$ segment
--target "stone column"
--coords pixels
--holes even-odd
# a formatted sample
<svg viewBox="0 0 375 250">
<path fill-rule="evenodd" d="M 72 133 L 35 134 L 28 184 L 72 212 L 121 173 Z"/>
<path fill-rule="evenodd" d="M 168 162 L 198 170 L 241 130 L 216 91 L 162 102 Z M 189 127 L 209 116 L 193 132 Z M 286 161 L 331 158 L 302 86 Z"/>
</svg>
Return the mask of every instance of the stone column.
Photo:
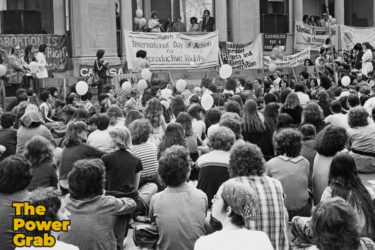
<svg viewBox="0 0 375 250">
<path fill-rule="evenodd" d="M 135 13 L 132 13 L 132 1 L 130 0 L 121 0 L 120 5 L 121 24 L 122 40 L 122 54 L 123 60 L 125 57 L 125 41 L 124 30 L 130 30 L 130 31 L 134 28 L 132 27 L 133 23 L 133 16 L 135 16 Z"/>
<path fill-rule="evenodd" d="M 239 43 L 253 41 L 257 36 L 260 32 L 260 11 L 259 0 L 249 0 L 245 1 L 239 0 L 231 0 L 229 4 L 231 4 L 231 12 L 230 14 L 232 21 L 231 29 L 232 33 L 233 42 Z"/>
<path fill-rule="evenodd" d="M 96 51 L 99 49 L 105 49 L 105 59 L 112 65 L 121 63 L 117 53 L 116 23 L 115 18 L 115 6 L 114 1 L 90 0 L 75 0 L 70 2 L 71 4 L 70 9 L 72 40 L 72 57 L 74 68 L 74 75 L 78 77 L 79 71 L 79 66 L 83 64 L 86 65 L 93 65 L 96 55 Z"/>
<path fill-rule="evenodd" d="M 335 0 L 334 3 L 334 18 L 336 18 L 337 24 L 344 24 L 345 20 L 345 11 L 344 0 Z"/>
<path fill-rule="evenodd" d="M 63 0 L 54 0 L 53 3 L 53 9 L 54 27 L 54 34 L 56 34 L 61 35 L 65 33 L 65 1 Z"/>
<path fill-rule="evenodd" d="M 303 0 L 296 0 L 292 1 L 294 2 L 294 20 L 299 21 L 303 21 Z"/>
<path fill-rule="evenodd" d="M 225 0 L 215 0 L 215 26 L 219 33 L 219 41 L 227 41 L 228 39 L 227 34 L 228 30 L 227 17 L 227 1 Z"/>
</svg>

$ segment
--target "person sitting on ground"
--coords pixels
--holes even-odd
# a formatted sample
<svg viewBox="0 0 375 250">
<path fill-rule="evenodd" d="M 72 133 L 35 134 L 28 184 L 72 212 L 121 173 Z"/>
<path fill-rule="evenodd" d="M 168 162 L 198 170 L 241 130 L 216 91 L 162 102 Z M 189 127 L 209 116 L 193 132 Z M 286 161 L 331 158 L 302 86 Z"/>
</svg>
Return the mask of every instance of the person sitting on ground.
<svg viewBox="0 0 375 250">
<path fill-rule="evenodd" d="M 95 122 L 97 129 L 90 134 L 87 139 L 87 144 L 96 148 L 106 153 L 110 153 L 114 151 L 115 149 L 115 144 L 112 139 L 108 131 L 108 127 L 110 122 L 110 117 L 106 114 L 100 114 L 96 116 L 96 120 Z"/>
<path fill-rule="evenodd" d="M 332 114 L 328 116 L 324 119 L 325 123 L 330 124 L 337 127 L 341 127 L 345 129 L 347 129 L 349 128 L 347 116 L 345 115 L 341 112 L 342 108 L 341 102 L 336 100 L 332 100 L 330 104 L 330 107 Z"/>
<path fill-rule="evenodd" d="M 15 122 L 15 116 L 8 112 L 6 112 L 1 115 L 0 120 L 1 127 L 0 132 L 0 145 L 2 145 L 7 149 L 3 153 L 0 158 L 0 161 L 7 157 L 16 153 L 17 139 L 17 130 L 13 128 L 13 126 Z"/>
</svg>

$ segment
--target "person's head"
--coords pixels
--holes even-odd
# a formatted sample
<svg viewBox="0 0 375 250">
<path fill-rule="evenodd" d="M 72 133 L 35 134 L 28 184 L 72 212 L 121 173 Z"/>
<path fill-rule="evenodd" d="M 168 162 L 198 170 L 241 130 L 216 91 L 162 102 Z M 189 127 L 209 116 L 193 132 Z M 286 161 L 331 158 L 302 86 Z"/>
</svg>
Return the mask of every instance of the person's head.
<svg viewBox="0 0 375 250">
<path fill-rule="evenodd" d="M 106 114 L 100 114 L 96 116 L 95 124 L 96 124 L 97 129 L 103 131 L 107 129 L 109 125 L 110 121 L 110 119 L 108 115 Z"/>
<path fill-rule="evenodd" d="M 181 16 L 178 16 L 175 18 L 176 22 L 181 22 Z"/>
<path fill-rule="evenodd" d="M 333 156 L 344 149 L 348 139 L 348 137 L 347 133 L 345 129 L 340 127 L 336 127 L 331 125 L 329 125 L 317 134 L 315 148 L 319 154 L 327 157 L 331 157 Z"/>
<path fill-rule="evenodd" d="M 225 88 L 226 90 L 233 91 L 234 93 L 236 92 L 237 84 L 236 80 L 231 78 L 230 78 L 226 81 Z"/>
<path fill-rule="evenodd" d="M 131 135 L 128 129 L 124 126 L 116 126 L 111 128 L 110 128 L 108 132 L 111 138 L 115 144 L 118 149 L 124 150 L 129 149 L 132 144 L 132 140 Z"/>
<path fill-rule="evenodd" d="M 190 174 L 190 158 L 189 151 L 185 147 L 178 145 L 173 145 L 165 150 L 165 151 L 161 156 L 159 160 L 159 167 L 158 172 L 161 178 L 167 186 L 174 187 L 179 186 L 187 181 Z"/>
<path fill-rule="evenodd" d="M 197 18 L 195 17 L 191 17 L 190 19 L 190 23 L 193 24 L 197 24 L 198 22 Z"/>
<path fill-rule="evenodd" d="M 151 98 L 147 103 L 144 112 L 144 117 L 150 121 L 151 125 L 155 128 L 156 128 L 160 126 L 160 116 L 162 115 L 163 111 L 163 109 L 159 99 L 157 98 Z"/>
<path fill-rule="evenodd" d="M 256 133 L 260 133 L 265 131 L 265 126 L 258 113 L 257 107 L 257 103 L 254 100 L 250 99 L 245 102 L 243 112 L 243 128 L 245 132 Z"/>
<path fill-rule="evenodd" d="M 48 161 L 52 161 L 54 156 L 53 154 L 53 150 L 52 145 L 46 138 L 42 136 L 37 135 L 35 136 L 34 136 L 26 143 L 24 153 L 25 158 L 31 163 L 32 167 L 37 167 L 42 163 Z"/>
<path fill-rule="evenodd" d="M 311 60 L 309 59 L 305 59 L 304 62 L 304 66 L 313 66 L 313 64 Z"/>
<path fill-rule="evenodd" d="M 188 113 L 191 117 L 196 119 L 197 120 L 202 120 L 204 112 L 204 110 L 201 105 L 197 104 L 194 104 L 190 105 L 190 106 L 187 111 Z"/>
<path fill-rule="evenodd" d="M 229 112 L 236 113 L 240 116 L 242 116 L 242 110 L 241 105 L 237 102 L 232 100 L 227 102 L 226 102 L 224 107 L 226 112 Z"/>
<path fill-rule="evenodd" d="M 366 42 L 362 43 L 363 50 L 372 49 L 372 47 L 369 42 Z"/>
<path fill-rule="evenodd" d="M 360 102 L 358 95 L 353 94 L 349 94 L 347 98 L 347 103 L 349 108 L 353 108 L 359 106 Z"/>
<path fill-rule="evenodd" d="M 244 183 L 238 180 L 234 179 L 230 179 L 221 185 L 217 192 L 212 201 L 212 216 L 216 219 L 222 223 L 228 220 L 230 221 L 230 223 L 238 227 L 244 227 L 247 223 L 248 220 L 254 219 L 257 214 L 259 207 L 260 202 L 255 190 Z"/>
<path fill-rule="evenodd" d="M 151 13 L 151 18 L 154 19 L 158 19 L 159 15 L 158 12 L 154 11 Z"/>
<path fill-rule="evenodd" d="M 330 110 L 331 108 L 332 113 L 341 113 L 342 106 L 340 101 L 336 100 L 332 100 L 334 101 L 331 101 L 330 106 Z"/>
<path fill-rule="evenodd" d="M 289 128 L 293 127 L 293 120 L 291 116 L 289 114 L 285 113 L 280 113 L 278 117 L 277 116 L 276 126 L 276 130 L 278 130 L 284 128 Z"/>
<path fill-rule="evenodd" d="M 119 118 L 123 118 L 123 114 L 120 107 L 116 104 L 112 104 L 107 111 L 107 115 L 109 116 L 110 120 L 110 125 L 116 125 L 116 123 Z"/>
<path fill-rule="evenodd" d="M 285 101 L 284 106 L 285 108 L 290 109 L 294 109 L 300 106 L 301 106 L 300 103 L 299 99 L 296 93 L 294 92 L 290 92 L 292 93 L 289 93 Z"/>
<path fill-rule="evenodd" d="M 39 95 L 41 101 L 44 102 L 51 101 L 52 99 L 52 97 L 49 91 L 44 91 L 40 93 L 40 97 Z"/>
<path fill-rule="evenodd" d="M 214 124 L 216 124 L 220 122 L 220 119 L 222 115 L 221 111 L 217 108 L 213 108 L 209 110 L 208 110 L 206 114 L 205 119 L 207 126 L 208 127 Z"/>
<path fill-rule="evenodd" d="M 70 105 L 67 105 L 63 107 L 61 111 L 62 115 L 63 122 L 66 124 L 71 120 L 76 110 L 76 108 L 74 108 L 74 107 Z"/>
<path fill-rule="evenodd" d="M 89 90 L 85 95 L 81 96 L 81 100 L 84 101 L 91 101 L 91 100 L 93 96 L 91 92 Z"/>
<path fill-rule="evenodd" d="M 133 145 L 138 145 L 147 142 L 152 131 L 152 128 L 150 122 L 146 119 L 137 119 L 130 123 L 129 130 L 130 131 Z"/>
<path fill-rule="evenodd" d="M 305 89 L 303 85 L 301 84 L 297 84 L 295 87 L 295 92 L 300 92 L 305 93 Z"/>
<path fill-rule="evenodd" d="M 264 100 L 266 106 L 267 104 L 273 102 L 277 102 L 276 96 L 270 93 L 268 93 L 264 95 Z"/>
<path fill-rule="evenodd" d="M 315 138 L 316 132 L 316 127 L 311 124 L 303 124 L 300 128 L 300 130 L 302 134 L 303 138 L 301 139 L 306 140 L 311 140 Z"/>
<path fill-rule="evenodd" d="M 303 123 L 310 123 L 314 125 L 314 126 L 318 126 L 324 119 L 324 115 L 322 110 L 320 106 L 317 103 L 313 102 L 309 102 L 304 109 L 302 113 L 302 117 Z"/>
<path fill-rule="evenodd" d="M 11 52 L 11 54 L 13 54 L 17 56 L 19 56 L 21 52 L 21 49 L 19 45 L 15 45 L 17 46 L 12 47 Z"/>
<path fill-rule="evenodd" d="M 111 84 L 105 84 L 103 87 L 102 91 L 105 93 L 108 93 L 114 95 L 114 86 Z"/>
<path fill-rule="evenodd" d="M 27 159 L 22 156 L 18 155 L 12 155 L 0 161 L 0 193 L 5 194 L 12 194 L 25 189 L 30 183 L 32 178 L 31 166 Z"/>
<path fill-rule="evenodd" d="M 331 81 L 327 76 L 323 75 L 322 75 L 320 79 L 320 86 L 327 90 L 331 87 Z"/>
<path fill-rule="evenodd" d="M 212 83 L 211 79 L 205 78 L 203 78 L 201 82 L 201 87 L 203 90 L 204 92 L 204 90 L 209 88 L 209 87 Z"/>
<path fill-rule="evenodd" d="M 278 155 L 285 155 L 292 158 L 299 156 L 300 154 L 301 149 L 302 145 L 302 135 L 298 130 L 289 128 L 288 128 L 280 130 L 276 133 L 275 138 L 276 150 Z"/>
<path fill-rule="evenodd" d="M 143 59 L 147 57 L 147 52 L 144 50 L 138 50 L 136 53 L 136 57 L 139 58 L 143 58 Z"/>
<path fill-rule="evenodd" d="M 144 118 L 143 114 L 138 111 L 139 110 L 132 110 L 128 111 L 128 113 L 126 115 L 125 119 L 125 123 L 126 127 L 128 127 L 129 128 L 132 122 L 138 119 L 140 119 Z"/>
<path fill-rule="evenodd" d="M 231 100 L 236 102 L 239 103 L 239 104 L 242 110 L 243 106 L 243 101 L 240 95 L 233 95 L 231 98 Z"/>
<path fill-rule="evenodd" d="M 75 121 L 81 121 L 86 122 L 88 120 L 89 116 L 89 115 L 88 111 L 81 107 L 76 109 L 75 109 L 71 119 Z"/>
<path fill-rule="evenodd" d="M 41 44 L 40 46 L 39 44 L 39 52 L 44 53 L 46 52 L 46 48 L 49 47 L 45 44 Z"/>
<path fill-rule="evenodd" d="M 20 88 L 15 91 L 15 95 L 18 101 L 19 96 L 22 94 L 26 94 L 26 90 L 22 88 Z M 19 100 L 18 102 L 20 102 Z"/>
<path fill-rule="evenodd" d="M 67 105 L 70 104 L 74 105 L 75 107 L 77 99 L 77 94 L 73 93 L 70 93 L 66 98 L 66 103 Z"/>
<path fill-rule="evenodd" d="M 24 114 L 20 119 L 20 123 L 23 127 L 30 128 L 36 128 L 42 125 L 43 123 L 43 119 L 40 114 L 41 113 L 32 110 L 28 111 L 26 111 L 26 109 Z"/>
<path fill-rule="evenodd" d="M 203 13 L 203 17 L 206 18 L 210 16 L 210 11 L 206 9 L 205 9 Z"/>
<path fill-rule="evenodd" d="M 96 56 L 98 60 L 102 59 L 104 56 L 105 52 L 106 51 L 102 49 L 98 49 L 96 53 Z"/>
<path fill-rule="evenodd" d="M 64 141 L 64 145 L 67 147 L 78 145 L 86 141 L 87 140 L 87 136 L 88 130 L 87 124 L 81 121 L 77 121 L 75 122 L 70 122 L 67 127 L 67 131 L 65 135 Z"/>
<path fill-rule="evenodd" d="M 322 90 L 318 92 L 317 97 L 318 101 L 321 103 L 327 103 L 329 100 L 329 96 L 327 92 L 328 91 Z"/>
<path fill-rule="evenodd" d="M 176 117 L 178 116 L 180 112 L 186 112 L 186 106 L 183 97 L 180 95 L 176 95 L 178 96 L 175 96 L 171 102 L 171 103 L 170 107 L 174 116 Z"/>
<path fill-rule="evenodd" d="M 361 127 L 366 126 L 369 124 L 368 119 L 369 115 L 365 108 L 361 107 L 357 107 L 350 109 L 350 110 L 348 114 L 348 123 L 351 128 Z"/>
<path fill-rule="evenodd" d="M 249 176 L 255 175 L 256 176 L 261 176 L 265 172 L 264 165 L 264 160 L 262 152 L 258 146 L 254 144 L 246 142 L 247 143 L 238 143 L 234 144 L 230 152 L 229 173 L 230 177 Z"/>
<path fill-rule="evenodd" d="M 362 51 L 363 49 L 361 44 L 360 43 L 356 43 L 353 48 L 353 50 L 358 51 Z"/>
<path fill-rule="evenodd" d="M 310 223 L 311 228 L 314 240 L 318 248 L 323 250 L 328 249 L 328 250 L 333 249 L 347 250 L 358 249 L 360 245 L 360 236 L 358 228 L 358 218 L 352 207 L 343 199 L 339 197 L 334 197 L 321 202 L 317 205 L 313 211 Z"/>
<path fill-rule="evenodd" d="M 181 124 L 182 125 L 185 132 L 185 136 L 188 137 L 194 134 L 193 128 L 192 127 L 192 123 L 190 115 L 186 112 L 180 112 L 176 119 L 176 122 Z"/>
<path fill-rule="evenodd" d="M 79 200 L 83 200 L 90 199 L 103 194 L 104 185 L 105 169 L 103 163 L 101 159 L 84 159 L 84 160 L 75 161 L 73 169 L 69 172 L 68 176 L 69 190 L 70 196 L 74 199 Z"/>
<path fill-rule="evenodd" d="M 209 144 L 214 150 L 216 150 L 229 151 L 234 143 L 236 139 L 236 137 L 233 131 L 229 128 L 225 126 L 220 126 L 219 128 L 215 130 L 212 134 L 210 134 L 208 138 Z"/>
<path fill-rule="evenodd" d="M 30 55 L 32 53 L 33 49 L 33 45 L 27 45 L 25 48 L 25 57 Z"/>
<path fill-rule="evenodd" d="M 228 117 L 229 118 L 221 119 L 219 125 L 219 126 L 223 126 L 229 128 L 235 135 L 235 140 L 242 139 L 242 125 L 240 120 L 234 118 Z"/>
<path fill-rule="evenodd" d="M 15 117 L 12 113 L 8 112 L 6 112 L 2 114 L 0 120 L 1 126 L 4 130 L 5 129 L 9 128 L 13 126 L 15 122 Z"/>
<path fill-rule="evenodd" d="M 266 126 L 267 127 L 272 131 L 274 131 L 276 129 L 276 125 L 277 119 L 279 115 L 279 106 L 277 103 L 273 102 L 268 104 L 267 104 L 264 110 L 264 122 Z"/>
<path fill-rule="evenodd" d="M 175 122 L 172 122 L 167 126 L 166 130 L 159 147 L 159 152 L 162 153 L 169 147 L 173 145 L 177 145 L 186 146 L 186 140 L 185 133 L 183 127 L 180 123 Z"/>
</svg>

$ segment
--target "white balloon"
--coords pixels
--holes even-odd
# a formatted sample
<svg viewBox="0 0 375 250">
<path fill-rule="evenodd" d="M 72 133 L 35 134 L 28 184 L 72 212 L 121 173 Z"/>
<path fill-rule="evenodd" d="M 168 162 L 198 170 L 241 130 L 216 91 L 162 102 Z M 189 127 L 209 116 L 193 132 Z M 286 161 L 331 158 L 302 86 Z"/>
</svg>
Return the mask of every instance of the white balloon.
<svg viewBox="0 0 375 250">
<path fill-rule="evenodd" d="M 176 86 L 177 91 L 181 92 L 186 89 L 187 84 L 185 80 L 183 79 L 179 79 L 178 81 L 177 79 Z"/>
<path fill-rule="evenodd" d="M 141 77 L 146 80 L 151 80 L 152 74 L 152 72 L 148 69 L 143 69 L 141 72 Z"/>
<path fill-rule="evenodd" d="M 172 97 L 172 93 L 173 94 L 172 90 L 166 88 L 166 89 L 161 90 L 160 94 L 162 98 L 167 100 Z"/>
<path fill-rule="evenodd" d="M 219 74 L 222 79 L 226 79 L 230 77 L 232 74 L 232 67 L 230 65 L 226 64 L 225 64 L 223 65 L 222 65 L 219 71 Z"/>
<path fill-rule="evenodd" d="M 143 11 L 141 9 L 137 9 L 136 11 L 136 15 L 139 19 L 140 18 L 143 16 Z"/>
<path fill-rule="evenodd" d="M 341 83 L 341 84 L 345 87 L 349 86 L 351 81 L 350 77 L 348 76 L 344 76 L 343 78 L 342 76 Z"/>
<path fill-rule="evenodd" d="M 76 84 L 75 88 L 78 95 L 79 94 L 81 96 L 85 95 L 88 91 L 89 87 L 87 83 L 84 81 L 80 81 Z"/>
<path fill-rule="evenodd" d="M 168 110 L 170 106 L 170 101 L 168 100 L 162 100 L 161 103 L 164 107 Z"/>
<path fill-rule="evenodd" d="M 371 116 L 372 116 L 372 111 L 374 107 L 375 109 L 375 97 L 373 97 L 369 99 L 365 102 L 364 107 L 369 114 Z M 371 118 L 375 119 L 375 117 L 373 117 Z"/>
<path fill-rule="evenodd" d="M 146 24 L 147 22 L 145 18 L 141 18 L 138 20 L 138 24 L 140 28 L 143 28 Z"/>
<path fill-rule="evenodd" d="M 0 77 L 6 75 L 7 70 L 6 66 L 1 64 L 0 67 Z"/>
<path fill-rule="evenodd" d="M 132 87 L 130 82 L 128 81 L 127 81 L 123 83 L 121 87 L 123 88 L 121 89 L 127 92 L 130 92 L 131 91 L 131 87 Z"/>
<path fill-rule="evenodd" d="M 138 17 L 134 17 L 134 23 L 138 25 L 139 25 L 141 19 Z"/>
<path fill-rule="evenodd" d="M 36 62 L 31 62 L 29 65 L 30 72 L 32 73 L 36 73 L 38 70 L 38 63 Z"/>
<path fill-rule="evenodd" d="M 148 88 L 148 85 L 146 80 L 142 79 L 141 78 L 138 82 L 138 87 L 140 90 L 144 90 Z"/>
<path fill-rule="evenodd" d="M 204 110 L 208 111 L 207 110 L 211 109 L 214 103 L 214 101 L 213 97 L 209 94 L 204 94 L 201 99 L 201 104 L 204 109 Z"/>
<path fill-rule="evenodd" d="M 270 63 L 268 67 L 270 72 L 272 73 L 275 72 L 277 67 L 276 64 L 272 63 Z"/>
</svg>

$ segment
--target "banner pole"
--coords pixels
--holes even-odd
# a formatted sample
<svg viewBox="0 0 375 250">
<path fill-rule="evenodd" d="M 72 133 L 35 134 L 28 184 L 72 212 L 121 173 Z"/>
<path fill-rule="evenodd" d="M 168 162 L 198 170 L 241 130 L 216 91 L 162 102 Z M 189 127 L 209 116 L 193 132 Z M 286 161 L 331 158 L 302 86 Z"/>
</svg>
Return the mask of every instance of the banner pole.
<svg viewBox="0 0 375 250">
<path fill-rule="evenodd" d="M 328 27 L 329 31 L 330 47 L 332 58 L 332 64 L 333 74 L 335 81 L 336 86 L 338 83 L 338 77 L 336 73 L 336 69 L 334 59 L 334 52 L 332 40 L 332 29 L 330 21 L 330 14 L 329 9 L 328 0 L 325 0 L 326 9 L 328 17 Z"/>
</svg>

